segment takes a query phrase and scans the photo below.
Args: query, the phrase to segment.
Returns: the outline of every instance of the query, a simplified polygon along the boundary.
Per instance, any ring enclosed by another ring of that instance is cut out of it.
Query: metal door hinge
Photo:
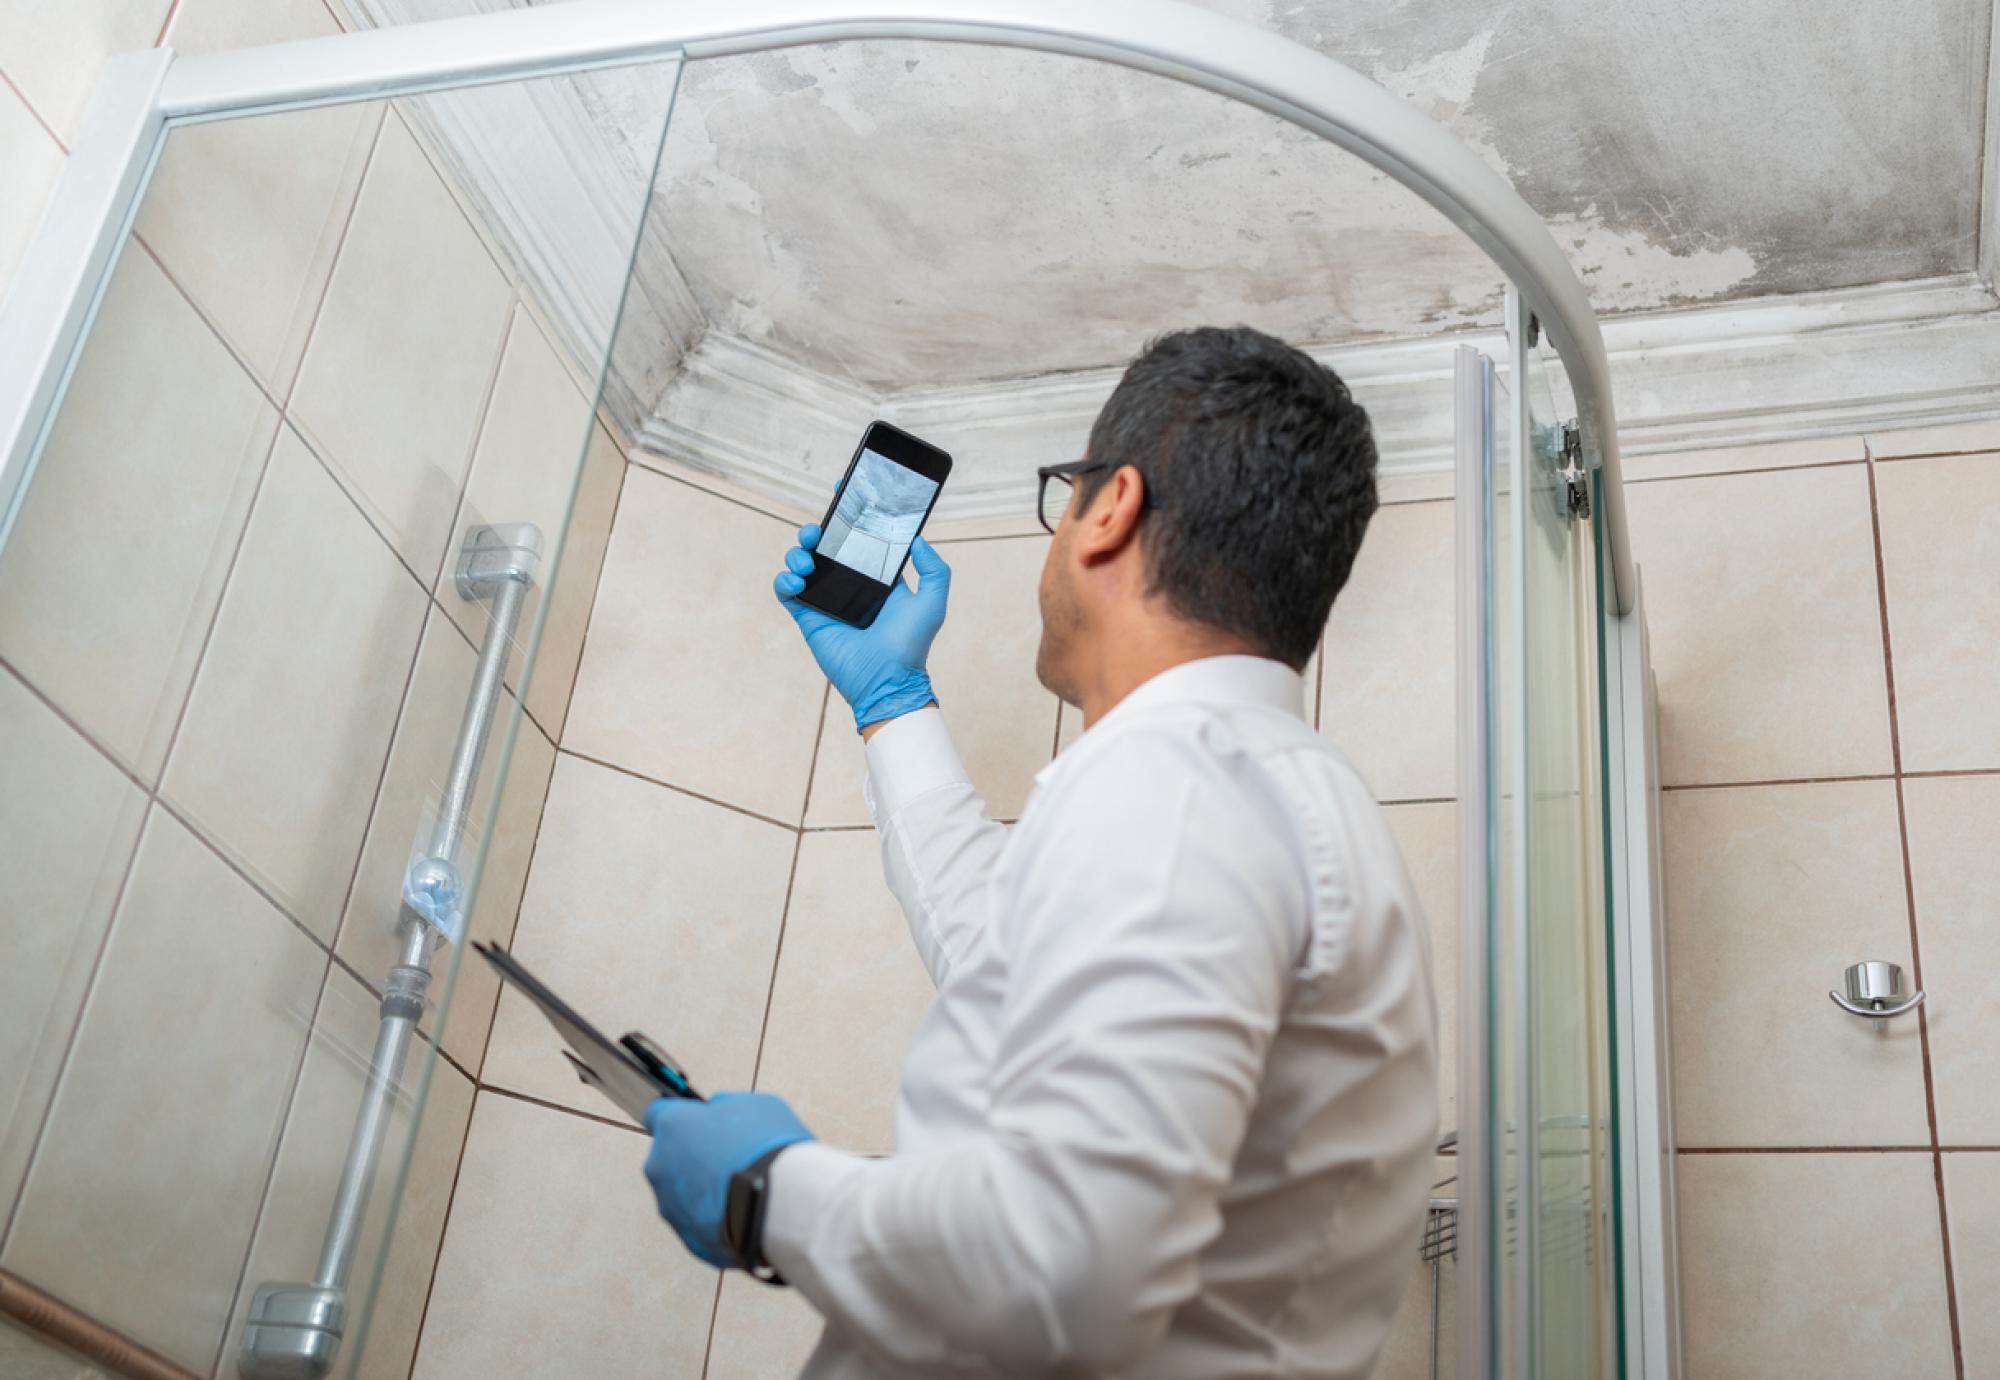
[[[1567,421],[1561,425],[1561,458],[1564,466],[1557,473],[1566,485],[1568,516],[1573,520],[1589,520],[1592,511],[1589,484],[1589,472],[1585,465],[1579,426],[1575,421]]]

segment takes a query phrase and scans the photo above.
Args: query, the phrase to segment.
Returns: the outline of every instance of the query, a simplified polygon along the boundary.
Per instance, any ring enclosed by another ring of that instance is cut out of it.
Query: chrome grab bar
[[[399,959],[384,979],[377,1039],[312,1282],[271,1282],[258,1285],[247,1315],[239,1362],[244,1380],[318,1380],[332,1372],[346,1327],[346,1287],[394,1110],[406,1055],[427,1003],[430,954],[440,939],[463,936],[465,889],[458,862],[488,740],[501,704],[507,663],[541,551],[541,533],[531,523],[512,527],[476,526],[465,536],[456,577],[456,590],[466,601],[491,598],[489,616],[428,847],[407,869],[397,927]]]

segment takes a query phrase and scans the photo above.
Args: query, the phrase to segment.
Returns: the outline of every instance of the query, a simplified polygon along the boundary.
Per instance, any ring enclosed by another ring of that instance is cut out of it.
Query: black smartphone
[[[823,520],[812,572],[805,577],[801,601],[856,627],[869,627],[902,574],[911,546],[935,505],[953,463],[949,454],[879,419],[868,426]]]

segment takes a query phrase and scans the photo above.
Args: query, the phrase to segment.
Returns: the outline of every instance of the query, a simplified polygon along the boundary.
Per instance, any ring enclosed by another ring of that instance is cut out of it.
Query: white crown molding
[[[1974,274],[1614,318],[1604,322],[1625,453],[1644,455],[1984,419],[2000,415],[2000,302]],[[952,451],[957,467],[938,513],[943,520],[1012,516],[1031,506],[1034,467],[1079,456],[1091,422],[1119,376],[1118,368],[880,395],[816,372],[770,349],[711,330],[685,359],[635,440],[638,449],[673,464],[723,477],[797,509],[816,510],[827,501],[867,420],[883,416]],[[1314,350],[1315,356],[1339,372],[1372,416],[1387,478],[1432,476],[1448,469],[1452,439],[1452,353],[1464,343],[1504,360],[1501,334],[1484,331]]]

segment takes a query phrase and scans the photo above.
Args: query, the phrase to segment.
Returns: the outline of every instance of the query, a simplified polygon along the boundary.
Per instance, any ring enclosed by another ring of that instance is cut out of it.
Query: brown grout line
[[[1869,459],[1866,469],[1876,583],[1895,784],[1896,802],[1913,986],[1923,991],[1921,950],[1905,798],[1891,624],[1886,584],[1886,572],[1875,464],[1864,440]],[[1950,1242],[1950,1227],[1939,1142],[1934,1076],[1928,1033],[1928,1011],[1919,1005],[1917,1016],[1931,1156],[1938,1207],[1946,1296],[1956,1380],[1964,1380],[1965,1373],[1961,1330]]]
[[[1052,736],[1049,760],[1053,761],[1060,753],[1062,745],[1062,726],[1064,703],[1059,698],[1056,703],[1055,723]]]
[[[434,1294],[436,1277],[449,1227],[478,1098],[481,1088],[478,1080],[474,1077],[464,1125],[461,1131],[458,1152],[453,1161],[452,1180],[439,1226],[431,1268],[426,1279],[423,1302],[419,1312],[419,1320],[412,1343],[410,1363],[404,1380],[413,1380],[430,1302]]]
[[[1948,769],[1902,772],[1901,776],[1904,781],[1942,779],[1970,778],[2000,776],[2000,768],[1973,768],[1971,769]]]
[[[779,930],[771,964],[771,974],[767,987],[750,1087],[756,1089],[758,1084],[782,950],[789,918],[789,909],[793,897],[799,860],[802,850],[804,831],[795,834],[794,852],[788,875],[784,901],[781,909]]]
[[[645,453],[636,449],[626,452],[627,463],[643,469],[650,474],[694,491],[782,523],[795,530],[802,523],[795,517],[773,512],[742,499],[714,491],[697,482],[660,468],[643,457]]]
[[[4,83],[16,96],[35,122],[43,129],[56,144],[66,158],[71,154],[67,142],[42,115],[39,110],[22,89],[5,70],[4,66],[0,66],[0,83]]]
[[[510,305],[480,403],[478,419],[465,454],[462,476],[458,483],[458,494],[438,568],[426,590],[433,599],[443,586],[445,570],[450,566],[453,545],[452,538],[460,533],[469,505],[469,498],[480,450],[493,418],[498,382],[513,340],[515,327],[524,308],[519,292],[510,281]],[[577,477],[580,481],[582,464],[587,457],[588,438],[579,458]]]
[[[1826,784],[1838,784],[1894,781],[1897,776],[1893,773],[1884,773],[1788,778],[1755,779],[1721,782],[1702,782],[1662,785],[1662,792],[1678,792]]]
[[[599,562],[599,568],[584,621],[583,633],[578,643],[576,662],[564,708],[562,733],[556,736],[557,749],[562,751],[562,741],[573,724],[574,702],[587,657],[596,604],[600,600],[624,499],[629,489],[630,472],[634,462],[627,455],[619,473],[617,492],[614,496],[605,534],[605,547]]]
[[[66,1076],[98,980],[151,819],[156,800],[148,799],[121,875],[78,1002],[76,1018],[71,1022],[46,1098],[40,1110],[40,1117],[19,1182],[13,1186],[4,1218],[0,1218],[0,1252],[7,1246],[36,1163],[41,1154],[57,1098]]]
[[[151,46],[157,47],[164,43],[168,32],[171,28],[181,6],[181,0],[171,0],[168,10],[154,41]]]
[[[278,1137],[271,1147],[264,1171],[252,1232],[244,1245],[242,1258],[230,1298],[231,1302],[213,1358],[204,1373],[211,1375],[219,1374],[233,1338],[228,1325],[234,1317],[236,1303],[248,1282],[249,1269],[270,1202],[278,1168],[288,1141],[295,1132],[293,1121],[298,1087],[303,1079],[303,1070],[310,1056],[334,961],[331,952],[327,950],[320,978],[315,990],[312,1010],[303,1033],[297,1058],[283,1097]]]
[[[795,827],[801,830],[805,827],[804,821],[809,808],[829,708],[832,688],[830,681],[823,689],[823,695],[813,741],[812,753],[809,762],[807,779],[802,800],[799,821]]]
[[[483,1081],[478,1087],[479,1094],[489,1093],[603,1125],[649,1139],[651,1134],[643,1127],[627,1121],[585,1111],[539,1097]]]
[[[1014,533],[999,533],[956,537],[948,536],[939,538],[933,545],[940,548],[992,542],[1038,540],[1046,543],[1051,539],[1049,533],[1039,530]]]
[[[259,372],[226,335],[217,322],[144,235],[134,228],[128,237],[151,261],[177,295],[196,317],[244,375],[247,382],[282,418],[287,404],[261,376]]]
[[[1794,464],[1759,466],[1697,471],[1684,474],[1663,474],[1636,478],[1628,477],[1623,481],[1626,486],[1694,479],[1788,473],[1798,471],[1812,471],[1861,465],[1867,463],[1864,457],[1855,457],[1850,459],[1802,462]]]
[[[1676,1153],[1682,1155],[1716,1155],[1871,1154],[1903,1153],[1930,1155],[1933,1147],[1919,1144],[1915,1145],[1809,1146],[1686,1146],[1676,1147]]]
[[[629,776],[635,779],[775,826],[793,832],[798,832],[798,826],[698,792],[663,781],[643,773],[579,751],[573,748],[557,745],[557,753]]]
[[[1963,1145],[1942,1145],[1938,1147],[1940,1153],[1989,1153],[2000,1152],[2000,1144],[1965,1144]]]
[[[7,658],[0,654],[0,669],[17,681],[22,689],[45,708],[145,796],[150,798],[156,789],[116,755],[109,746],[103,743]]]
[[[699,1380],[708,1380],[713,1353],[717,1319],[721,1294],[727,1271],[717,1271],[715,1288],[708,1316],[708,1323]]]
[[[1905,453],[1892,456],[1870,455],[1875,464],[1890,464],[1913,460],[1977,458],[1990,456],[2000,452],[2000,447],[1984,447],[1974,449]]]

